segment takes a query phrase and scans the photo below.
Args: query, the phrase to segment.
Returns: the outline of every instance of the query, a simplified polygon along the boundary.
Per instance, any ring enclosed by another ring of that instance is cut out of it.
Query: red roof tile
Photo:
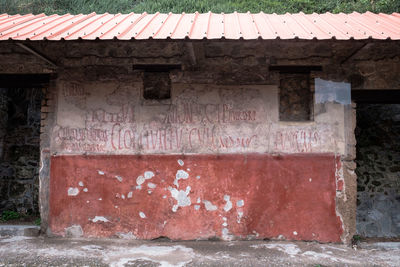
[[[86,15],[55,15],[47,16],[43,14],[35,15],[30,14],[24,15],[14,15],[0,14],[0,40],[41,40],[45,39],[52,40],[75,40],[81,38],[87,40],[93,40],[98,38],[104,40],[116,38],[121,40],[138,39],[182,39],[186,38],[191,39],[262,39],[266,40],[279,38],[284,39],[328,39],[335,38],[340,40],[355,39],[387,39],[400,40],[400,13],[386,14],[376,14],[369,12],[362,14],[355,12],[348,14],[333,14],[329,13],[321,14],[306,14],[302,13],[292,14],[287,13],[283,15],[258,13],[259,14],[243,13],[219,14],[209,12],[202,14],[196,12],[191,14],[164,14],[160,13],[152,14],[143,13],[139,14],[132,13],[128,14],[99,14],[93,13]]]

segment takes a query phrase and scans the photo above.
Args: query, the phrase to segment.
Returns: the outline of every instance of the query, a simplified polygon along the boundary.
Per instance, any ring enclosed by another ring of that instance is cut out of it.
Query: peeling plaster
[[[233,236],[229,234],[229,232],[228,228],[223,228],[221,232],[222,236],[222,239],[226,241],[231,241],[233,238]]]
[[[243,207],[244,205],[244,200],[239,200],[236,202],[236,206],[239,207]]]
[[[136,180],[137,185],[139,186],[144,183],[146,179],[142,176],[138,176]]]
[[[232,202],[230,200],[230,196],[228,195],[224,195],[224,199],[226,202],[225,206],[224,207],[225,212],[227,212],[232,209]]]
[[[203,202],[205,206],[206,210],[210,211],[214,211],[217,210],[217,206],[213,205],[210,201],[206,200],[203,200]]]
[[[102,216],[96,216],[92,219],[88,219],[91,221],[95,223],[98,222],[110,222],[108,219]]]
[[[79,190],[78,188],[74,188],[70,187],[69,189],[68,187],[68,196],[77,196],[79,194]]]
[[[178,170],[176,174],[176,177],[174,181],[174,185],[176,185],[179,189],[179,180],[182,179],[187,179],[189,178],[189,174],[186,171],[182,170]]]
[[[241,223],[241,220],[243,216],[243,212],[242,211],[238,211],[237,214],[237,223]]]
[[[117,232],[116,235],[118,238],[123,239],[130,240],[134,240],[138,238],[135,235],[134,236],[132,232],[125,233],[121,232]]]
[[[153,172],[151,171],[147,171],[144,173],[144,177],[146,180],[150,179],[155,176]]]
[[[147,185],[148,187],[152,189],[156,188],[156,184],[152,183],[149,182]]]
[[[177,211],[179,207],[183,207],[190,206],[191,204],[191,200],[189,196],[188,196],[190,192],[191,188],[190,186],[187,186],[185,191],[181,190],[178,191],[177,189],[171,187],[167,187],[170,192],[172,197],[176,200],[177,200],[177,204],[173,206],[172,211],[175,212]]]

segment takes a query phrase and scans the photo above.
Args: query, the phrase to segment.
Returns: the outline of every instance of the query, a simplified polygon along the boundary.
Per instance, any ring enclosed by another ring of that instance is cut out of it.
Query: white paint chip
[[[138,176],[136,180],[137,185],[139,185],[139,186],[144,183],[146,179],[142,176]]]
[[[147,171],[144,173],[144,177],[146,180],[150,179],[155,176],[153,172],[151,171]]]
[[[294,235],[298,235],[298,234],[295,230],[293,233]]]
[[[224,195],[224,199],[226,202],[225,206],[224,207],[225,212],[227,212],[232,209],[232,202],[230,200],[230,196],[228,195]]]
[[[120,182],[124,181],[123,180],[123,178],[122,177],[117,175],[117,176],[114,177]]]
[[[200,208],[200,205],[194,205],[194,209],[197,210],[201,209]]]
[[[98,222],[109,222],[109,220],[103,216],[96,216],[92,219],[90,220],[95,223]]]
[[[84,192],[88,192],[88,189],[86,188],[83,189]]]
[[[147,185],[148,187],[152,189],[156,188],[156,184],[152,183],[149,182]]]
[[[133,194],[133,192],[129,192],[127,195],[127,198],[132,198]]]
[[[122,199],[125,199],[125,195],[123,193],[121,196]]]
[[[139,212],[139,216],[143,219],[146,218],[146,217],[145,213],[141,212]]]
[[[232,240],[232,236],[230,235],[229,234],[229,230],[227,228],[223,228],[222,231],[222,239],[228,241]]]
[[[227,222],[224,222],[222,225],[225,227],[229,226],[228,225]]]
[[[243,212],[239,211],[236,213],[238,214],[237,219],[237,223],[241,223],[241,220],[243,216]]]
[[[312,182],[312,178],[309,178],[309,182]]]
[[[87,199],[86,203],[90,203],[89,199],[88,201]]]
[[[172,197],[177,201],[177,202],[178,203],[173,206],[172,211],[175,212],[177,211],[179,207],[183,207],[190,206],[191,204],[191,200],[189,196],[188,196],[190,192],[191,188],[190,186],[187,186],[185,192],[184,190],[180,190],[178,191],[177,189],[170,187],[168,187]]]
[[[162,198],[165,199],[168,197],[165,195],[164,194]]]
[[[79,194],[79,190],[78,188],[74,188],[70,187],[69,189],[68,187],[68,196],[77,196]]]
[[[244,200],[238,200],[236,203],[237,207],[243,207],[244,205]]]
[[[179,189],[179,180],[182,179],[187,179],[189,178],[189,174],[186,171],[182,170],[178,170],[176,174],[176,177],[174,181],[174,185],[176,185]]]
[[[180,159],[177,161],[180,166],[183,166],[184,165],[184,161]]]
[[[201,200],[199,196],[197,199],[197,203],[201,203]]]
[[[100,201],[102,201],[102,198],[97,199]]]
[[[105,175],[105,173],[104,172],[99,170],[98,173],[100,175]]]
[[[82,181],[81,181],[77,184],[79,184],[79,186],[83,187],[84,185]]]
[[[201,177],[202,176],[198,175],[197,174],[196,179],[200,179]]]
[[[217,210],[217,206],[213,205],[210,201],[206,200],[203,200],[203,202],[207,211],[213,211]]]

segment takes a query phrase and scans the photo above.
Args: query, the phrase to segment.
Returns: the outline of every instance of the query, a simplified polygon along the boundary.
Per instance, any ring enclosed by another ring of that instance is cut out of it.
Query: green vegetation
[[[22,217],[21,216],[18,212],[13,211],[9,211],[5,210],[7,211],[3,211],[1,216],[1,220],[5,222],[12,220],[16,220]]]
[[[321,13],[329,11],[335,13],[342,12],[349,13],[353,11],[364,12],[366,11],[390,13],[395,12],[400,12],[400,0],[146,0],[40,0],[0,0],[0,13],[17,14],[35,13],[60,14],[69,13],[74,14],[83,13],[85,14],[93,12],[100,13],[113,13],[146,12],[150,13],[161,12],[171,12],[176,13],[187,12],[206,12],[210,11],[219,13],[222,12],[229,13],[234,11],[243,12],[255,12],[276,13],[281,14],[287,12],[294,13],[299,12],[310,13],[314,12]]]

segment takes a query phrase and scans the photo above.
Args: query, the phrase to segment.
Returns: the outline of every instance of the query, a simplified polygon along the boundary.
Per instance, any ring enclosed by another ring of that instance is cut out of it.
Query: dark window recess
[[[169,72],[151,71],[144,71],[144,79],[143,84],[144,90],[143,95],[144,99],[151,100],[160,100],[169,99],[171,96],[171,81],[169,76]]]
[[[279,110],[279,117],[281,121],[309,121],[311,118],[311,112],[312,96],[310,88],[310,78],[309,73],[280,73],[280,87]]]

